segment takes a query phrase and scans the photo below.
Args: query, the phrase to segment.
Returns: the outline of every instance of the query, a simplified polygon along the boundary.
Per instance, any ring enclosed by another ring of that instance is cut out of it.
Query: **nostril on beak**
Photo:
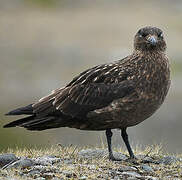
[[[155,45],[157,42],[156,38],[153,36],[149,36],[147,39],[149,43],[152,43],[150,44]]]

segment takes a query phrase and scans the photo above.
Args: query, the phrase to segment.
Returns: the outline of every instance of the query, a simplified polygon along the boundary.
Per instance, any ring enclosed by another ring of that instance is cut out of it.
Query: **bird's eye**
[[[139,37],[146,37],[148,34],[145,32],[141,30],[138,31]]]
[[[159,38],[163,38],[163,33],[161,31],[158,35]]]
[[[141,28],[138,32],[139,35],[143,34],[142,33]]]

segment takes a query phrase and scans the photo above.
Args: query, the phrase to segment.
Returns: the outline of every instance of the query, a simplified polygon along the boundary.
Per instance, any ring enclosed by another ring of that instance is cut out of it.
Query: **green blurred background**
[[[133,146],[144,146],[157,143],[163,143],[166,151],[179,154],[182,150],[182,117],[182,43],[182,0],[155,0],[151,1],[141,0],[136,1],[128,0],[30,0],[0,0],[0,115],[1,119],[0,124],[0,150],[4,150],[8,148],[40,146],[41,147],[50,146],[59,143],[66,145],[72,144],[80,146],[85,145],[96,145],[100,146],[101,141],[105,143],[105,136],[104,132],[91,132],[65,128],[56,129],[39,132],[31,132],[21,128],[2,129],[2,126],[8,122],[16,119],[16,117],[5,117],[4,113],[15,108],[29,104],[48,94],[52,90],[65,85],[69,81],[80,72],[94,65],[119,59],[131,53],[133,48],[133,37],[138,29],[144,26],[149,25],[160,27],[164,32],[168,47],[167,53],[170,58],[172,73],[172,84],[167,99],[161,108],[150,118],[146,121],[133,128],[128,129],[130,139]],[[120,138],[120,132],[116,130],[114,138],[114,146],[122,146],[123,143]]]

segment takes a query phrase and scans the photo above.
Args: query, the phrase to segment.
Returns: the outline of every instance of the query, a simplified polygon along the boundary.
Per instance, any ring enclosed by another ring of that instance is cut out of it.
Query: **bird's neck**
[[[141,50],[143,51],[138,50],[134,50],[133,54],[145,56],[145,57],[148,56],[154,56],[152,57],[157,56],[166,56],[165,51],[155,50],[145,50],[147,51]]]

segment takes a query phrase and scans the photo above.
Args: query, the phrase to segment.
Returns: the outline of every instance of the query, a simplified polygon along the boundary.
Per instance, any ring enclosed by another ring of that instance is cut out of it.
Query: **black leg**
[[[109,154],[109,159],[113,161],[118,161],[118,159],[114,158],[112,150],[112,146],[111,142],[112,136],[113,133],[112,133],[111,129],[107,129],[106,132],[107,141]]]
[[[128,136],[127,131],[126,133],[126,128],[122,128],[124,129],[121,129],[121,135],[126,146],[130,156],[130,158],[135,158],[134,154],[129,143]]]

